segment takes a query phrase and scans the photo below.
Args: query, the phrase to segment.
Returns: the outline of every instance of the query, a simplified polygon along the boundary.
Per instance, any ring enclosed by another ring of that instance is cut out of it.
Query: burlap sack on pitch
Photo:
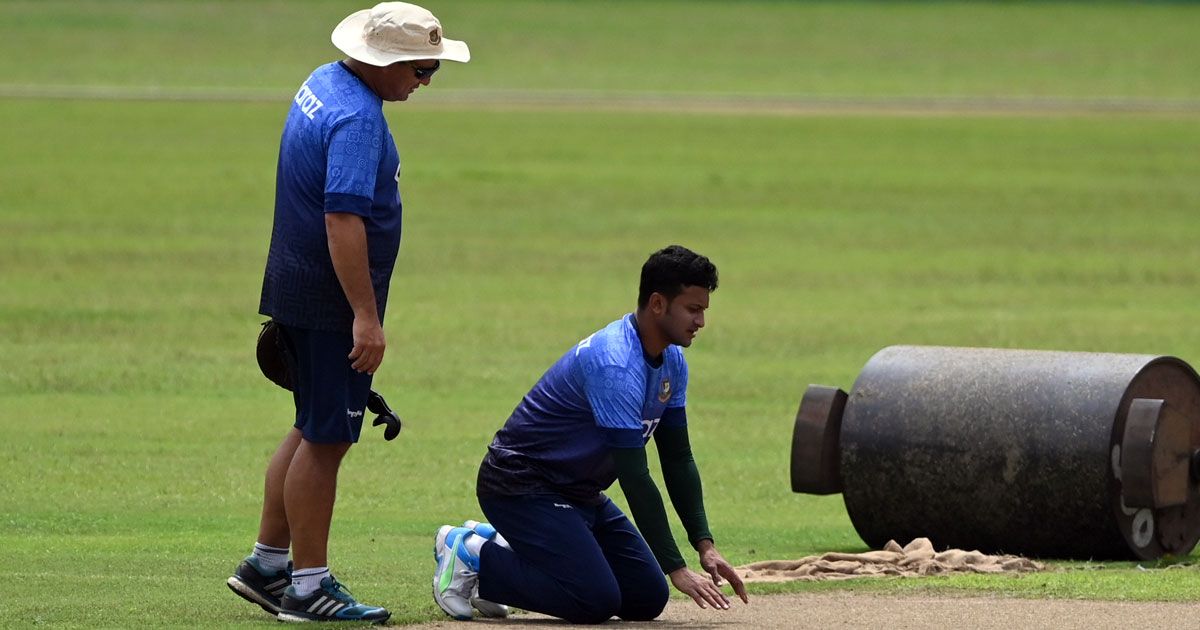
[[[1019,573],[1039,571],[1045,568],[1043,564],[1020,556],[1004,555],[987,555],[980,552],[955,549],[937,552],[928,538],[918,538],[903,547],[894,541],[889,541],[882,550],[855,554],[831,552],[816,556],[809,556],[793,561],[764,561],[741,566],[736,569],[745,582],[767,582],[831,580],[881,576],[922,576],[958,573]]]

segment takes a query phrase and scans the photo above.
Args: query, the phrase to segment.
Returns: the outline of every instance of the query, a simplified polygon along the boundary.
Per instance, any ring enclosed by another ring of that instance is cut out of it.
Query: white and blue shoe
[[[465,539],[475,535],[471,529],[446,525],[440,528],[435,536],[434,554],[437,564],[432,583],[433,597],[440,608],[448,615],[457,620],[470,620],[473,616],[470,600],[477,588],[478,578],[479,558],[469,552],[464,544]]]
[[[478,597],[478,585],[477,583],[470,600],[473,607],[485,617],[490,618],[506,618],[509,614],[509,609],[506,605],[495,603]],[[476,534],[487,540],[494,542],[506,548],[510,548],[507,542],[497,530],[489,524],[467,519],[463,526],[471,530]]]
[[[435,535],[434,558],[438,565],[434,580],[434,596],[440,607],[450,616],[460,620],[471,619],[471,607],[478,611],[482,616],[490,618],[506,618],[509,614],[509,607],[480,598],[478,594],[478,578],[479,556],[470,553],[465,544],[470,536],[477,535],[488,540],[493,540],[500,535],[488,524],[468,520],[463,527],[442,526]],[[461,584],[456,584],[456,570],[462,574]],[[467,572],[474,574],[468,579]],[[469,590],[465,589],[469,581]]]

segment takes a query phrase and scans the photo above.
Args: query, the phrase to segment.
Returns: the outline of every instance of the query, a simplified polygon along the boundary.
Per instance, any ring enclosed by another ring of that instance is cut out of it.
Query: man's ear
[[[667,310],[668,302],[664,295],[655,291],[651,295],[648,301],[648,306],[651,313],[657,316],[663,315]]]

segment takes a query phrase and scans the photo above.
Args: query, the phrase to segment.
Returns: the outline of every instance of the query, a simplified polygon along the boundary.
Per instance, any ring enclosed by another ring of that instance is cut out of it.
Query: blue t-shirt
[[[626,315],[578,343],[554,364],[523,399],[491,442],[479,472],[477,491],[481,496],[496,495],[556,494],[580,502],[593,504],[603,500],[601,493],[616,480],[616,472],[609,448],[643,448],[658,426],[684,426],[688,371],[681,348],[669,344],[656,367],[645,355],[633,314]]]
[[[361,216],[366,230],[370,274],[380,318],[383,322],[388,289],[401,238],[401,203],[398,186],[400,159],[382,111],[382,100],[341,62],[319,66],[297,91],[282,134],[277,171],[274,223],[260,302],[260,312],[288,325],[346,333],[352,329],[353,313],[335,273],[328,247],[324,215],[328,212],[345,212]]]

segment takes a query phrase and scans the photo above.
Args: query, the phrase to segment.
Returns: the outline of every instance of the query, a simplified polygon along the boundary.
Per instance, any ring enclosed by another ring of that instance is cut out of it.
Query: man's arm
[[[377,370],[383,359],[386,343],[378,313],[374,290],[370,278],[365,227],[360,216],[343,212],[326,212],[325,219],[329,251],[336,274],[354,314],[352,334],[354,346],[348,357],[352,362],[351,367],[357,371],[372,374]]]
[[[719,609],[728,609],[729,600],[717,587],[716,583],[705,578],[687,568],[672,536],[661,496],[650,475],[644,447],[611,449],[618,475],[618,479],[640,533],[647,542],[664,572],[668,574],[675,587],[692,598],[703,609],[707,604]]]
[[[662,497],[649,472],[645,448],[634,448],[611,448],[612,454],[616,468],[619,482],[639,531],[648,544],[664,573],[670,573],[686,565],[671,532]]]
[[[713,538],[708,526],[703,499],[702,482],[691,449],[686,424],[682,423],[677,426],[660,426],[654,436],[659,455],[665,484],[672,503],[684,526],[691,544],[696,549],[702,540]],[[668,409],[668,414],[684,415],[683,408]]]
[[[690,542],[699,553],[701,566],[710,576],[714,585],[720,586],[723,578],[729,581],[737,594],[743,601],[749,603],[743,582],[734,569],[717,550],[708,526],[704,505],[701,479],[690,446],[683,407],[675,409],[669,409],[667,413],[677,415],[668,426],[660,426],[655,433],[655,440],[669,496],[688,534]],[[668,418],[664,414],[664,423]]]

